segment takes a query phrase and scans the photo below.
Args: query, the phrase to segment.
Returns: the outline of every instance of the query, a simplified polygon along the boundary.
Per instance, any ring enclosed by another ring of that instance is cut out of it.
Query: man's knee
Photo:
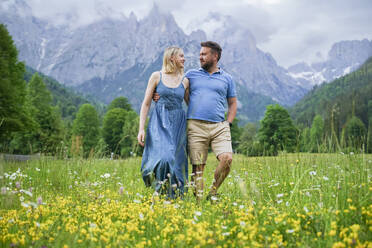
[[[219,161],[224,162],[229,165],[232,163],[232,153],[223,153],[218,156]]]

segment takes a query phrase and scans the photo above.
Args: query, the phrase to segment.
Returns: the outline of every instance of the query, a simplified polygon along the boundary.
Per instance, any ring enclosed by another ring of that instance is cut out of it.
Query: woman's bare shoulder
[[[156,71],[152,73],[149,80],[149,83],[156,85],[155,86],[159,83],[160,79],[160,71]]]

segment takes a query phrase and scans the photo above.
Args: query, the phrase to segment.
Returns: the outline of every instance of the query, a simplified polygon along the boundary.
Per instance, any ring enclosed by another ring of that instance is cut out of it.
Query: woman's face
[[[174,55],[173,56],[173,60],[178,68],[184,68],[184,64],[185,60],[183,51],[180,51]]]

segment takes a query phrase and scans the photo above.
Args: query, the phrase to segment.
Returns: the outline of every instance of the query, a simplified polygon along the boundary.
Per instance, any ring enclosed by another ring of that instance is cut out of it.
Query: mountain
[[[344,125],[349,118],[354,114],[363,121],[366,126],[368,122],[368,119],[372,117],[372,56],[360,68],[353,72],[339,78],[329,83],[324,83],[319,86],[315,87],[302,99],[292,107],[290,111],[291,115],[296,122],[304,124],[306,126],[310,126],[315,115],[321,115],[327,124],[331,123],[330,119],[334,116],[335,120],[339,123],[340,126]]]
[[[309,65],[303,62],[288,67],[289,75],[301,82],[303,86],[307,85],[310,87],[317,85],[323,82],[329,82],[345,75],[358,69],[368,58],[372,56],[372,41],[365,39],[361,40],[343,41],[334,44],[328,54],[328,57],[325,61],[316,63]]]
[[[19,58],[35,69],[54,78],[65,85],[73,87],[85,94],[94,96],[105,103],[108,103],[118,96],[124,96],[128,98],[135,109],[139,110],[149,75],[152,71],[161,69],[162,51],[170,45],[178,45],[184,49],[186,59],[185,70],[199,67],[199,59],[200,41],[211,39],[216,40],[224,47],[220,66],[234,77],[238,86],[238,114],[245,120],[256,121],[263,116],[266,104],[277,102],[283,105],[292,105],[300,99],[312,86],[309,82],[298,77],[293,77],[289,71],[278,65],[273,57],[257,48],[255,39],[249,30],[236,23],[232,17],[211,13],[206,18],[217,20],[222,26],[216,30],[208,37],[204,31],[198,30],[188,35],[179,27],[170,13],[164,13],[155,4],[149,14],[139,21],[133,13],[119,18],[110,18],[108,14],[102,11],[103,18],[88,25],[75,28],[61,25],[56,26],[45,20],[37,18],[32,14],[32,10],[27,4],[25,0],[5,0],[0,3],[0,22],[6,24],[12,36],[19,51]],[[72,15],[71,22],[75,21]]]
[[[222,27],[215,30],[212,35],[212,40],[217,40],[224,49],[221,62],[238,81],[250,91],[262,94],[270,97],[275,101],[285,105],[292,105],[304,96],[307,90],[289,75],[286,69],[278,65],[273,57],[268,53],[266,53],[257,48],[256,41],[254,37],[248,29],[240,25],[231,16],[223,16],[217,13],[211,13],[205,20],[213,21],[221,23]]]

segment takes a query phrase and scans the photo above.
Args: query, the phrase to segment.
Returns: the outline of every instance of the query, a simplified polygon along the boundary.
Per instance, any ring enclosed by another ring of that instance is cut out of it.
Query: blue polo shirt
[[[195,119],[213,122],[221,122],[225,120],[225,113],[227,98],[236,97],[235,83],[230,75],[221,69],[213,74],[210,74],[202,68],[198,69],[199,70],[194,69],[187,71],[185,75],[189,80],[190,84],[189,83],[190,99],[187,114],[187,119]]]

